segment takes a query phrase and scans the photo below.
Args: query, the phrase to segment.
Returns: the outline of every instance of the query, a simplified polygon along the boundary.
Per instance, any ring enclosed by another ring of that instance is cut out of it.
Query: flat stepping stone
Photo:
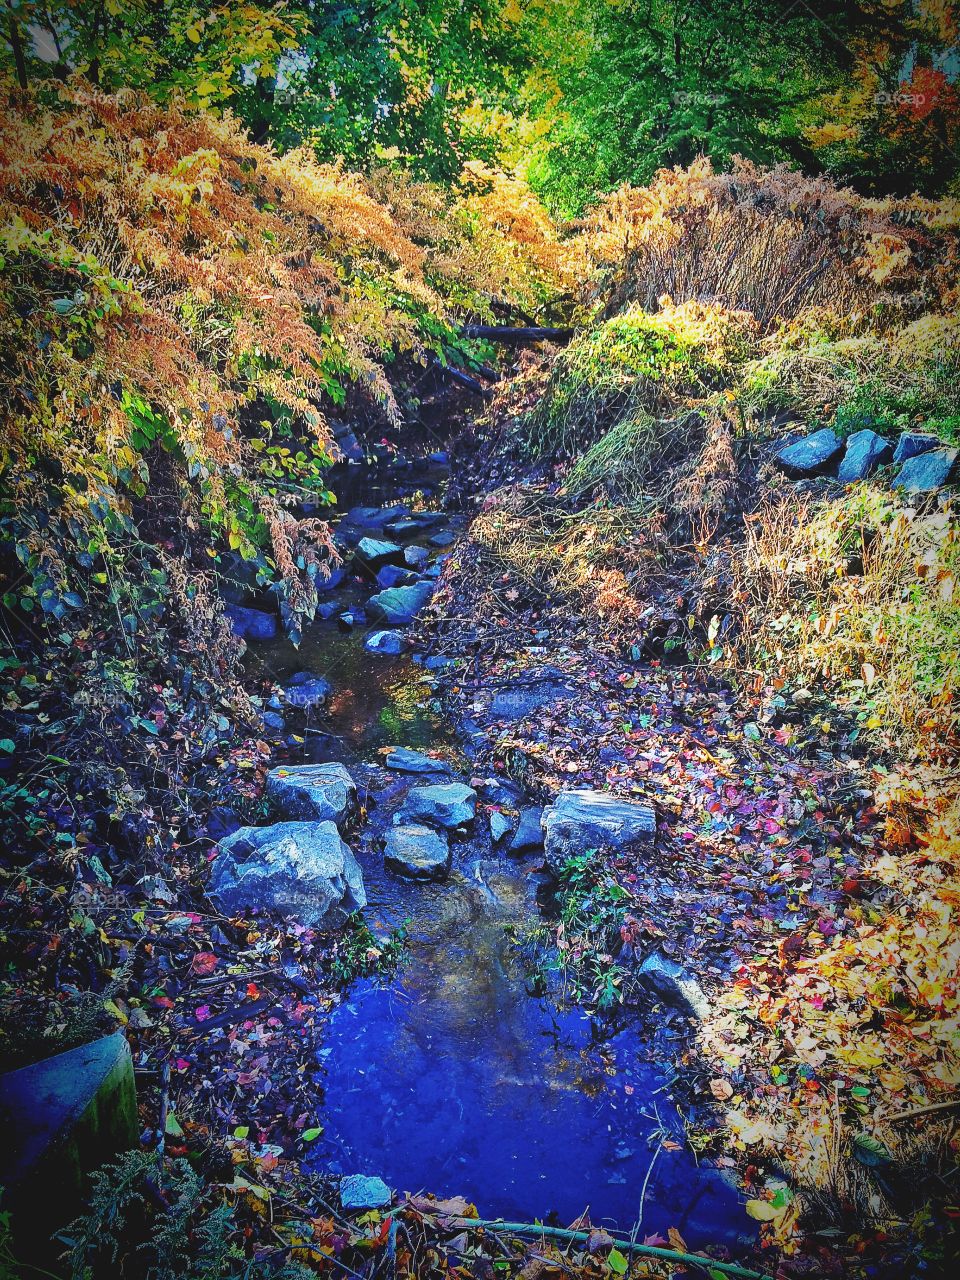
[[[893,451],[893,447],[890,441],[870,429],[866,428],[855,433],[848,438],[846,450],[838,471],[838,480],[844,484],[852,484],[867,478],[875,468],[891,458]]]
[[[80,1213],[90,1172],[125,1151],[137,1148],[139,1131],[133,1065],[127,1041],[121,1033],[116,1033],[0,1076],[0,1124],[4,1135],[3,1154],[0,1160],[0,1182],[4,1187],[4,1210],[10,1210],[18,1258],[44,1256],[52,1233]]]
[[[341,826],[357,811],[357,788],[351,775],[342,763],[329,763],[283,766],[269,771],[266,778],[266,793],[283,818],[334,822]]]
[[[444,880],[450,871],[451,855],[446,836],[429,826],[410,823],[389,828],[385,836],[384,860],[388,869],[413,879],[427,881]]]
[[[405,625],[413,621],[417,615],[427,604],[433,595],[434,587],[432,583],[420,582],[407,586],[399,586],[386,589],[370,597],[367,603],[368,609],[373,616],[382,618],[391,625]]]
[[[471,822],[475,816],[477,795],[473,788],[461,783],[447,783],[412,788],[408,794],[402,812],[404,820],[419,820],[450,829],[461,827]]]
[[[823,428],[778,450],[777,458],[781,465],[790,470],[804,473],[818,470],[832,460],[843,449],[843,443],[831,428]]]
[[[422,774],[450,774],[452,770],[450,765],[444,760],[435,758],[405,747],[398,747],[391,750],[386,757],[385,762],[386,767],[403,773]]]
[[[958,453],[957,448],[937,448],[909,458],[903,465],[893,484],[894,489],[902,489],[914,493],[933,492],[944,486],[948,481],[957,459]]]
[[[607,847],[619,851],[654,839],[656,832],[655,814],[648,805],[616,796],[612,793],[581,789],[571,789],[560,793],[553,804],[544,809],[542,820],[546,863],[556,873],[571,858],[591,849]]]
[[[356,555],[373,569],[390,561],[403,561],[403,552],[401,547],[393,542],[368,537],[360,538],[356,548]]]
[[[419,523],[412,519],[408,518],[402,518],[397,520],[391,521],[384,526],[384,531],[394,537],[402,538],[411,536],[416,533],[422,527]]]
[[[339,524],[344,525],[351,525],[361,528],[382,528],[390,521],[409,515],[409,509],[401,504],[385,507],[356,507],[349,510]]]

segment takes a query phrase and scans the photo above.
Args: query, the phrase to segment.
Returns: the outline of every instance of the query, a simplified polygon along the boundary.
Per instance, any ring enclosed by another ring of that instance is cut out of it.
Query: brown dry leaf
[[[615,1242],[612,1236],[607,1232],[601,1228],[595,1228],[590,1231],[586,1246],[587,1252],[591,1254],[595,1254],[604,1249],[612,1247]]]
[[[733,1088],[727,1080],[720,1078],[715,1078],[710,1081],[710,1088],[711,1092],[716,1099],[720,1101],[728,1100],[733,1094]]]
[[[424,1196],[417,1196],[409,1199],[408,1203],[419,1212],[428,1215],[438,1215],[451,1217],[474,1218],[478,1217],[476,1206],[461,1196],[441,1200],[437,1200]]]
[[[558,1263],[540,1254],[535,1254],[530,1256],[519,1273],[520,1280],[538,1280],[542,1276],[548,1273],[556,1272],[561,1269]]]
[[[680,1252],[689,1252],[688,1247],[684,1239],[676,1228],[670,1227],[667,1233],[670,1245],[676,1250]]]

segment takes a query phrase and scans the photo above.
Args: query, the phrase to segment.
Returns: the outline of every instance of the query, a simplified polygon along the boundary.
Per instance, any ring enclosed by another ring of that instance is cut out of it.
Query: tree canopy
[[[395,160],[422,178],[452,182],[470,159],[499,163],[525,174],[554,211],[571,216],[622,182],[645,183],[661,166],[687,164],[702,153],[723,167],[736,155],[761,163],[786,161],[809,172],[825,172],[872,194],[943,194],[957,182],[957,8],[940,0],[863,0],[853,5],[827,0],[786,7],[777,0],[579,0],[281,0],[202,7],[188,0],[7,0],[1,55],[22,89],[51,84],[79,73],[106,91],[132,85],[163,101],[175,95],[188,105],[232,110],[259,140],[287,149],[308,144],[322,162],[342,159],[353,168]]]

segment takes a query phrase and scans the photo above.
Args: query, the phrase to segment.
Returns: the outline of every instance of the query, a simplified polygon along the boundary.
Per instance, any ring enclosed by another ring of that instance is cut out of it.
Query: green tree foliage
[[[76,72],[107,91],[129,86],[147,90],[161,102],[177,92],[189,103],[200,107],[238,105],[254,94],[258,80],[275,76],[282,56],[298,47],[298,16],[288,12],[286,3],[222,3],[203,6],[190,0],[49,0],[7,0],[0,54],[7,70],[14,70],[23,90],[45,80],[61,80]]]
[[[546,131],[531,167],[531,179],[554,206],[566,214],[578,213],[593,195],[625,181],[643,185],[664,165],[687,165],[699,154],[708,154],[718,167],[727,167],[735,154],[762,163],[787,160],[816,169],[816,157],[800,126],[812,99],[848,79],[855,62],[852,37],[873,30],[874,15],[860,7],[832,3],[786,6],[767,0],[616,0],[587,0],[576,7],[556,4],[542,14],[540,36],[546,72],[533,85],[530,107],[532,114],[554,113],[556,126]]]
[[[265,99],[262,117],[253,123],[260,129],[266,124],[274,138],[285,146],[309,141],[323,159],[342,157],[355,166],[384,155],[401,158],[419,176],[447,181],[459,174],[465,161],[495,159],[496,141],[485,124],[489,114],[508,102],[528,63],[528,51],[521,38],[517,22],[498,0],[323,0],[301,6],[305,34],[295,57],[287,60],[282,76]]]

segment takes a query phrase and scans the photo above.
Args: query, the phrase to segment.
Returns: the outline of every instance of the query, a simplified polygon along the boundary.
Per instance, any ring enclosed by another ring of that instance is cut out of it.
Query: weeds
[[[591,1005],[606,1012],[623,1002],[625,972],[616,965],[616,956],[622,945],[630,895],[607,872],[593,849],[566,861],[559,872],[556,905],[558,921],[555,925],[537,924],[519,940],[528,957],[535,989],[543,991],[552,989],[548,975],[554,973],[560,976],[559,1000]]]
[[[223,1195],[222,1188],[203,1179],[184,1158],[165,1167],[155,1153],[134,1151],[94,1172],[90,1210],[66,1229],[71,1280],[90,1280],[90,1276],[121,1272],[127,1277],[146,1280],[243,1280],[255,1274],[268,1274],[276,1280],[306,1280],[315,1273],[297,1262],[283,1261],[276,1267],[255,1271],[240,1247],[242,1236],[234,1211]]]
[[[403,962],[406,953],[407,931],[405,926],[395,929],[387,939],[379,939],[371,930],[361,914],[357,913],[350,917],[334,944],[331,972],[338,981],[346,984],[358,977],[376,974],[389,974],[395,972]]]
[[[641,438],[650,417],[711,396],[728,380],[735,361],[752,348],[752,321],[748,315],[690,301],[676,307],[665,295],[656,314],[648,314],[636,305],[584,332],[557,356],[542,399],[525,418],[520,431],[524,447],[533,458],[552,454],[566,458],[601,441],[608,432],[622,425],[628,437]]]

